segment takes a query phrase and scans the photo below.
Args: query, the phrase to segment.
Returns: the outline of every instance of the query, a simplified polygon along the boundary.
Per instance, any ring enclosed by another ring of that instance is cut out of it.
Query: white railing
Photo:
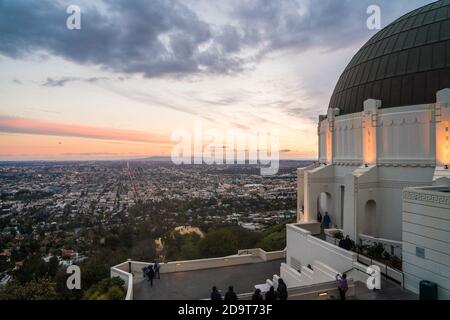
[[[269,261],[283,259],[286,257],[286,249],[278,251],[274,251],[268,252],[260,248],[255,248],[257,249],[248,249],[240,250],[238,251],[238,255],[250,254],[254,257],[258,257],[264,261]]]
[[[320,239],[314,236],[308,231],[302,228],[302,224],[291,224],[287,226],[288,259],[296,259],[302,266],[313,265],[314,261],[319,261],[331,267],[341,273],[352,268],[353,266],[353,262],[357,260],[357,254],[351,251],[346,250],[328,242]],[[288,261],[289,265],[292,261]]]
[[[367,266],[375,265],[379,267],[380,269],[381,274],[387,276],[387,277],[392,279],[399,283],[403,286],[404,284],[404,275],[402,271],[393,268],[384,263],[378,261],[360,254],[358,256],[358,262],[360,263],[354,263],[354,267],[359,270],[366,272],[367,268]]]
[[[121,264],[111,268],[110,273],[111,278],[118,277],[122,279],[125,282],[126,294],[125,300],[133,300],[133,274],[130,273],[122,270],[117,267],[123,265]]]
[[[375,243],[382,244],[386,252],[387,252],[392,255],[396,256],[400,258],[402,254],[402,242],[389,239],[373,237],[373,236],[362,234],[359,235],[362,244],[365,245],[374,245]]]

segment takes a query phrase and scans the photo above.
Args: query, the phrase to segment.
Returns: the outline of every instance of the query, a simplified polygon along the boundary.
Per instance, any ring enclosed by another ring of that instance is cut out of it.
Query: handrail
[[[372,276],[372,275],[366,272],[355,267],[352,267],[352,268],[344,272],[345,273],[347,273],[353,270],[356,270],[370,276]]]
[[[383,269],[384,273],[386,279],[390,279],[396,282],[400,282],[399,280],[389,276],[389,269],[393,270],[395,272],[400,273],[401,277],[402,277],[401,284],[404,289],[404,274],[403,270],[400,270],[392,267],[380,261],[374,259],[370,256],[361,255],[364,257],[368,259],[370,259],[370,265],[374,265],[374,260],[376,263],[375,265],[382,266],[384,270]],[[367,265],[364,261],[360,260],[360,255],[361,254],[357,253],[357,262],[358,262],[364,265]],[[381,272],[382,276],[383,272]]]

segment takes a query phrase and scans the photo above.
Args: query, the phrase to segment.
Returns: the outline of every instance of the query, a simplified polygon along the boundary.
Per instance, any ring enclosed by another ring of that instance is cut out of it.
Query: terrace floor
[[[146,280],[140,274],[136,274],[134,278],[134,289],[133,294],[134,300],[196,300],[209,298],[212,286],[216,286],[220,290],[223,296],[228,289],[228,285],[233,285],[236,293],[239,294],[253,292],[255,284],[262,284],[266,282],[266,279],[272,279],[274,274],[279,274],[280,270],[280,264],[285,260],[276,260],[268,262],[260,262],[249,264],[184,272],[161,274],[161,279],[155,279],[153,283],[153,287],[150,287],[150,283]]]
[[[135,274],[134,281],[134,290],[133,294],[135,300],[197,300],[209,298],[212,286],[216,286],[221,292],[223,296],[227,290],[229,285],[233,285],[236,293],[239,294],[253,292],[255,285],[265,283],[266,279],[271,279],[274,274],[279,274],[280,268],[280,264],[285,260],[276,260],[268,262],[260,262],[249,264],[184,272],[161,274],[161,279],[155,279],[152,288],[148,281],[143,278],[141,274]],[[381,280],[381,290],[374,291],[367,289],[366,285],[364,281],[364,277],[358,277],[357,274],[350,275],[355,279],[355,296],[347,298],[350,300],[418,300],[418,295],[410,291],[404,289],[398,284],[384,277]]]
[[[382,276],[381,283],[381,290],[374,291],[367,289],[366,284],[362,282],[358,281],[355,282],[355,297],[349,297],[349,300],[417,300],[419,299],[418,295],[408,290],[404,289],[398,284],[390,280],[386,279]]]

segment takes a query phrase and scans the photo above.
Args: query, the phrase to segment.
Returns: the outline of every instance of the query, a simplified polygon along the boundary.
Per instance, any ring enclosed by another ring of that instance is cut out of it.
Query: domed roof
[[[382,108],[430,103],[436,102],[436,92],[444,88],[450,88],[450,0],[441,0],[417,9],[401,17],[374,35],[355,55],[340,77],[331,98],[329,108],[340,108],[340,115],[363,111],[363,102],[370,98],[382,100]]]

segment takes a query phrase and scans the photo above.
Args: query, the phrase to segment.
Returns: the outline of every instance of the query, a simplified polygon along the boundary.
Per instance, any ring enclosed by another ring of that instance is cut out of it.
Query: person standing
[[[230,301],[234,301],[238,300],[238,298],[235,292],[234,293],[234,288],[233,286],[229,286],[228,291],[225,295],[224,301],[225,300]]]
[[[158,277],[156,278],[160,279],[160,265],[158,261],[155,261],[154,264],[155,278]]]
[[[147,274],[148,280],[150,283],[151,287],[153,287],[153,281],[155,274],[155,272],[153,266],[150,266],[149,265]]]
[[[348,234],[345,238],[343,245],[343,248],[347,250],[351,250],[352,246],[353,246],[352,241],[349,236]]]
[[[222,300],[222,297],[216,286],[213,286],[211,294],[211,300],[214,301],[218,301]]]
[[[329,214],[328,216],[328,212],[325,212],[325,214],[322,221],[322,225],[323,229],[329,229],[331,224],[331,220]]]
[[[252,301],[263,301],[263,296],[261,295],[261,291],[260,289],[256,289],[252,297]]]
[[[278,280],[277,297],[278,299],[282,301],[286,301],[288,298],[287,286],[282,278],[279,278]]]
[[[338,273],[336,276],[336,279],[338,287],[339,292],[340,294],[341,300],[346,300],[346,293],[348,290],[347,275],[344,273],[341,277]]]
[[[265,301],[276,301],[276,293],[273,286],[271,286],[269,290],[265,295]]]
[[[317,216],[317,221],[320,223],[322,223],[322,215],[320,211],[318,211]]]

